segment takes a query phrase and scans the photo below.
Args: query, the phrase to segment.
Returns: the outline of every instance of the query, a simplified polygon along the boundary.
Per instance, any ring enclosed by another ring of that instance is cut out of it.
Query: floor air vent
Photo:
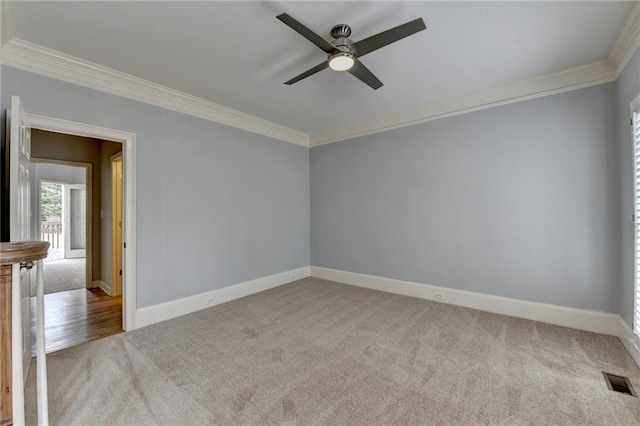
[[[607,385],[610,390],[629,395],[633,396],[637,398],[636,393],[627,377],[620,376],[605,372],[603,372]]]

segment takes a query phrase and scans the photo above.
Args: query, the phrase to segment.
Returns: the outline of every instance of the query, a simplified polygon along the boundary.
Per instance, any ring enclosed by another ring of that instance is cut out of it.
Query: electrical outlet
[[[215,298],[211,297],[207,299],[206,300],[206,305],[213,305],[214,303],[214,299]]]
[[[433,295],[433,299],[438,300],[444,300],[445,298],[443,293],[438,292],[434,292]]]

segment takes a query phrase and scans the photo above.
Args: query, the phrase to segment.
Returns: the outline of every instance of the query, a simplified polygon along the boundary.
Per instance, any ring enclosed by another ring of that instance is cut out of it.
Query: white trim
[[[111,296],[111,287],[101,280],[94,280],[92,283],[92,287],[95,288],[99,288],[104,291],[107,295]]]
[[[640,4],[636,5],[630,13],[611,50],[608,59],[550,74],[481,90],[457,97],[443,100],[397,114],[380,117],[310,135],[300,131],[266,120],[115,70],[16,38],[11,38],[11,1],[2,1],[0,11],[1,40],[0,59],[2,64],[93,89],[212,121],[299,145],[311,147],[448,117],[614,81],[640,46]]]
[[[12,351],[12,372],[11,383],[13,422],[16,425],[25,425],[24,386],[26,382],[25,368],[23,362],[23,352],[24,348],[23,341],[22,295],[20,271],[20,264],[15,262],[12,266],[12,309],[11,313],[12,317],[12,329],[11,333]]]
[[[43,259],[37,259],[37,269],[36,267],[37,277],[36,306],[36,323],[36,359],[36,384],[37,388],[36,393],[38,423],[42,425],[49,425],[48,396],[46,353],[45,322],[44,299],[44,286]]]
[[[311,135],[225,107],[215,103],[59,52],[21,40],[13,38],[0,50],[0,56],[4,65],[38,74],[161,107],[304,146],[315,146],[470,112],[614,81],[617,72],[609,59],[547,75],[482,90],[458,97],[436,102],[398,114],[381,117]]]
[[[619,75],[640,46],[640,3],[637,3],[631,11],[610,52],[609,58],[616,70],[616,79]]]
[[[115,95],[215,122],[303,146],[308,146],[309,138],[308,134],[244,113],[240,111],[115,70],[19,39],[13,38],[1,48],[0,55],[3,65],[35,73]]]
[[[100,139],[110,141],[122,143],[125,139],[134,134],[129,132],[111,129],[93,125],[82,123],[35,114],[29,114],[27,116],[38,124],[31,126],[41,130],[78,136],[83,136],[89,131],[100,134]]]
[[[616,77],[616,69],[609,59],[534,78],[485,89],[465,95],[436,102],[398,114],[380,117],[310,135],[173,89],[19,39],[13,38],[0,51],[0,58],[4,65],[79,85],[93,89],[238,128],[307,147],[316,146],[479,110],[545,96],[614,81]]]
[[[199,294],[139,309],[136,316],[136,324],[139,328],[174,318],[214,306],[289,283],[309,276],[311,270],[307,266],[229,286]],[[213,299],[213,303],[207,303],[208,299]]]
[[[385,116],[317,133],[311,135],[310,146],[313,147],[380,132],[494,107],[537,98],[615,81],[616,76],[614,67],[608,59],[551,74],[485,89],[472,93],[432,103],[418,108],[405,111],[398,114]]]
[[[391,293],[436,301],[433,297],[434,292],[442,294],[445,298],[437,301],[449,304],[505,315],[609,335],[619,336],[619,315],[614,314],[573,308],[514,299],[468,291],[454,289],[392,279],[319,267],[311,266],[311,276],[323,279]]]
[[[136,135],[133,133],[76,122],[33,114],[26,114],[31,127],[42,130],[112,141],[123,143],[124,173],[124,240],[127,246],[124,251],[123,290],[123,328],[127,331],[134,330],[136,326],[136,253],[135,237],[136,233],[136,208],[135,143]]]
[[[640,348],[636,344],[634,340],[634,335],[632,329],[622,317],[619,317],[619,327],[618,336],[624,346],[638,366],[640,366]]]

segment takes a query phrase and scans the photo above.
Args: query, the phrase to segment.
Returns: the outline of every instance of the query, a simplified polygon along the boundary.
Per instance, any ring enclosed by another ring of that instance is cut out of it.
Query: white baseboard
[[[107,295],[111,296],[111,287],[102,281],[100,280],[94,280],[92,283],[92,287],[95,288],[99,288],[103,290]]]
[[[618,336],[626,349],[634,360],[639,367],[640,365],[640,348],[636,344],[634,340],[634,336],[633,332],[631,328],[621,316],[619,319],[619,331]]]
[[[386,292],[409,296],[500,314],[604,334],[619,336],[619,327],[620,315],[614,314],[566,307],[508,298],[480,293],[422,284],[320,267],[310,266],[311,276],[328,280]],[[434,299],[434,292],[442,294],[444,298],[440,300]]]
[[[307,266],[188,297],[136,310],[136,328],[140,328],[273,288],[310,276],[351,285],[451,304],[494,313],[553,324],[561,326],[619,337],[621,341],[636,363],[640,366],[640,349],[634,342],[632,329],[620,315],[508,298],[461,290],[416,283],[314,266]],[[101,281],[93,281],[108,294],[112,290]],[[444,300],[435,300],[433,296],[434,292],[443,294]],[[214,303],[207,303],[208,299],[213,299]]]
[[[136,328],[140,328],[194,312],[276,287],[310,276],[310,267],[306,266],[253,280],[168,302],[143,308],[137,309],[135,322]],[[208,303],[209,299],[213,299],[213,303]]]

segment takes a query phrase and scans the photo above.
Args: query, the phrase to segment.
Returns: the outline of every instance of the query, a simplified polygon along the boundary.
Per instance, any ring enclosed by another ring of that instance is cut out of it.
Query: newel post
[[[13,322],[12,317],[14,313],[12,308],[13,300],[13,265],[30,268],[37,261],[46,257],[49,246],[49,242],[17,242],[13,243],[0,243],[0,426],[12,424],[19,417],[24,417],[25,414],[13,413],[13,398],[19,398],[22,402],[25,395],[14,395],[13,373],[12,350]],[[16,381],[22,385],[22,376]],[[15,361],[21,363],[21,358]],[[23,392],[21,385],[19,391]],[[18,298],[22,295],[16,294]]]

